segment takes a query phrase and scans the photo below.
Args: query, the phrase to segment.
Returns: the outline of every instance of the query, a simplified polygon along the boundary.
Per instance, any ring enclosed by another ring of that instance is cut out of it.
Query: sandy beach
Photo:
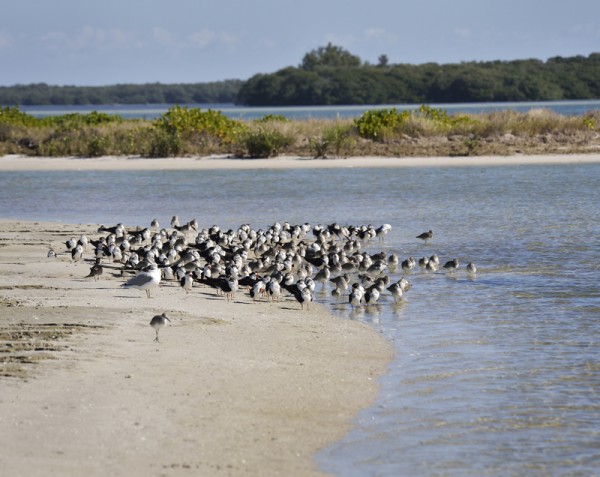
[[[149,158],[108,156],[97,158],[59,158],[20,156],[8,156],[0,157],[0,171],[55,170],[171,170],[222,169],[276,169],[363,167],[392,168],[403,167],[494,166],[527,164],[600,163],[600,154],[571,154],[549,155],[541,155],[489,156],[455,157],[405,157],[401,158],[385,157],[357,157],[326,159],[317,159],[302,157],[282,156],[266,159],[234,159],[221,156],[199,157],[189,157],[153,159]]]
[[[0,220],[0,333],[2,350],[0,408],[0,466],[4,474],[16,476],[147,475],[277,475],[322,476],[314,461],[315,452],[342,437],[351,427],[354,416],[376,398],[379,376],[384,372],[393,354],[391,346],[367,325],[337,318],[315,303],[306,311],[290,298],[279,303],[253,303],[247,293],[238,292],[235,301],[229,303],[210,288],[196,287],[187,295],[176,282],[163,284],[149,300],[143,291],[119,288],[124,279],[114,270],[106,270],[99,280],[86,278],[91,265],[84,261],[72,263],[63,242],[84,233],[95,238],[97,226]],[[161,330],[158,344],[149,322],[154,315],[166,312],[173,324]],[[59,253],[57,258],[46,257],[50,245]]]

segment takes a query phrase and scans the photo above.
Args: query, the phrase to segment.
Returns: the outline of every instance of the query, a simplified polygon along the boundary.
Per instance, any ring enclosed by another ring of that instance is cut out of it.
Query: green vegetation
[[[0,86],[0,105],[79,105],[128,104],[175,104],[196,103],[200,104],[219,103],[234,103],[243,80],[226,80],[218,82],[183,84],[163,84],[159,83],[139,84],[120,84],[108,86],[53,86],[43,83],[9,86]]]
[[[511,154],[521,153],[600,152],[600,112],[596,111],[580,116],[564,116],[542,109],[524,113],[508,110],[486,114],[450,115],[445,110],[423,105],[415,111],[400,111],[393,109],[368,110],[357,119],[313,120],[291,120],[278,116],[268,115],[258,120],[248,121],[231,120],[218,111],[175,106],[153,121],[124,119],[119,116],[95,112],[38,118],[11,107],[0,108],[0,156],[7,154],[94,157],[105,155],[155,157],[200,156],[219,154],[237,157],[271,157],[283,154],[314,157],[379,156],[411,156]]]
[[[585,56],[549,58],[546,62],[533,59],[509,61],[467,62],[456,64],[441,65],[432,63],[418,65],[400,64],[390,64],[386,55],[381,55],[377,66],[367,63],[343,49],[330,44],[306,54],[298,67],[288,67],[271,74],[257,74],[244,83],[237,97],[237,104],[253,106],[312,105],[380,104],[403,104],[502,101],[525,101],[600,98],[600,52]]]
[[[543,61],[532,59],[508,61],[467,62],[441,65],[434,63],[415,65],[390,63],[386,55],[380,55],[376,65],[364,62],[357,56],[338,46],[329,44],[306,53],[298,67],[287,67],[273,73],[256,75],[247,80],[229,80],[218,82],[186,84],[122,84],[98,87],[82,86],[50,86],[44,83],[0,87],[0,105],[166,104],[217,103],[232,103],[251,106],[320,105],[453,103],[458,102],[565,100],[600,98],[600,52],[588,56],[556,57]]]

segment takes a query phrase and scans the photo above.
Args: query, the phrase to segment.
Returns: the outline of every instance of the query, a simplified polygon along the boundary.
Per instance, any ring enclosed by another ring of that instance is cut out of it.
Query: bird
[[[403,291],[401,285],[397,282],[391,285],[386,289],[391,293],[395,303],[399,302],[401,299],[403,295]]]
[[[161,278],[161,273],[156,264],[151,264],[143,269],[136,275],[120,286],[127,288],[133,288],[141,290],[145,290],[148,298],[151,298],[151,289],[159,285]]]
[[[280,283],[276,280],[270,280],[268,284],[267,285],[267,290],[272,301],[279,301],[279,299],[281,295],[281,288]]]
[[[156,342],[160,342],[159,339],[159,332],[160,328],[166,326],[168,321],[170,324],[170,319],[167,317],[165,313],[160,314],[162,315],[157,315],[152,318],[150,322],[150,326],[155,329],[156,333],[156,336],[154,340]]]
[[[49,247],[49,249],[47,255],[48,258],[57,258],[57,257],[56,253],[52,247]]]
[[[309,307],[309,304],[312,300],[312,292],[311,294],[309,287],[305,287],[298,291],[294,291],[293,294],[296,300],[301,304],[301,308],[304,309],[304,304],[306,304],[306,308],[308,311]]]
[[[415,267],[416,266],[416,262],[413,257],[409,257],[408,259],[402,261],[401,266],[404,271],[408,271]]]
[[[363,287],[359,283],[355,283],[352,285],[352,289],[349,295],[349,302],[352,307],[359,306],[361,305],[363,300],[365,291]]]
[[[71,250],[71,255],[72,261],[80,261],[83,255],[83,247],[79,244],[78,244],[72,249]]]
[[[379,227],[375,230],[376,234],[377,237],[382,241],[384,241],[384,238],[386,234],[390,231],[391,231],[392,227],[390,224],[383,224],[383,225]]]
[[[94,280],[98,280],[102,274],[103,272],[103,268],[99,260],[96,260],[96,262],[90,269],[90,270],[89,274],[84,278],[89,278],[93,276]]]
[[[416,238],[423,240],[425,243],[433,237],[433,231],[431,230],[427,231],[429,232],[424,232],[417,236]]]
[[[380,296],[380,293],[378,289],[374,287],[369,290],[366,291],[363,298],[365,303],[367,305],[376,303]]]
[[[469,262],[466,267],[467,271],[471,274],[476,274],[477,270],[476,266],[473,262]]]
[[[180,284],[183,289],[185,290],[186,294],[189,293],[192,288],[194,279],[193,276],[193,272],[189,271],[180,279]]]
[[[448,261],[444,264],[443,268],[449,271],[453,271],[457,270],[459,266],[459,262],[458,259],[454,258],[453,260]]]

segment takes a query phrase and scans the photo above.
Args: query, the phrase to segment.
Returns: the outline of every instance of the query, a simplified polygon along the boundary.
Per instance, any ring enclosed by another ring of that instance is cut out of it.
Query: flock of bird
[[[422,257],[417,261],[411,257],[401,261],[396,253],[387,254],[383,252],[371,254],[363,249],[374,241],[383,241],[392,228],[390,224],[353,226],[334,223],[327,225],[276,223],[267,228],[255,230],[245,223],[236,230],[223,231],[217,226],[200,229],[196,218],[181,225],[177,216],[173,216],[169,229],[160,227],[155,219],[148,228],[127,229],[121,223],[110,227],[99,226],[99,239],[91,239],[84,235],[66,241],[65,245],[73,261],[90,260],[93,264],[86,278],[99,279],[105,268],[118,269],[121,275],[134,274],[120,286],[141,290],[150,298],[152,290],[164,282],[177,281],[187,294],[197,285],[212,287],[227,300],[234,300],[237,291],[246,290],[253,301],[278,301],[290,296],[298,302],[302,309],[308,309],[315,296],[317,287],[324,291],[328,285],[335,300],[345,299],[353,307],[376,304],[383,293],[388,292],[395,302],[399,302],[412,286],[405,276],[393,282],[389,273],[401,269],[404,274],[419,266],[423,272],[436,272],[440,267],[439,256]],[[156,331],[156,342],[159,330],[171,320],[164,314],[152,317],[151,325]],[[459,261],[455,258],[440,265],[445,271],[454,272],[459,268]],[[415,237],[427,243],[433,237],[433,231],[429,230]],[[469,274],[476,274],[476,268],[472,262],[466,267]],[[84,254],[93,253],[93,258],[85,259]],[[54,250],[50,249],[48,257],[56,256]]]

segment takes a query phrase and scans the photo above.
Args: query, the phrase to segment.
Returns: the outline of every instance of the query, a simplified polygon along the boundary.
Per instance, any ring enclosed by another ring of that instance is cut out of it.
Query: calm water
[[[243,107],[230,104],[190,104],[189,107],[218,110],[230,118],[248,120],[261,118],[268,114],[281,115],[290,119],[325,119],[359,117],[368,109],[389,108],[394,107],[400,110],[411,110],[418,109],[419,105],[402,104],[398,105],[310,106],[268,107]],[[507,109],[523,112],[538,108],[550,109],[560,114],[567,115],[580,115],[587,112],[600,109],[600,100],[578,100],[574,101],[505,102],[491,103],[473,103],[433,104],[432,106],[447,110],[449,114],[460,113],[487,113]],[[74,106],[21,106],[21,110],[39,117],[58,115],[69,113],[88,113],[94,110],[111,114],[117,114],[129,119],[134,118],[153,119],[165,113],[171,105],[96,105]]]
[[[184,221],[196,217],[202,226],[236,227],[244,222],[260,228],[281,220],[293,223],[391,224],[394,228],[383,243],[373,242],[370,251],[398,252],[402,258],[439,254],[442,262],[457,257],[462,269],[454,274],[413,271],[407,275],[414,287],[397,306],[385,293],[377,306],[353,310],[344,302],[330,303],[328,288],[317,297],[340,316],[370,323],[395,345],[397,355],[382,381],[382,389],[375,405],[359,415],[357,429],[317,457],[322,468],[341,476],[595,476],[600,465],[600,217],[600,164],[548,166],[310,170],[127,172],[12,172],[0,174],[0,217],[87,223],[148,225],[155,216],[165,225],[175,213]],[[413,237],[431,228],[436,234],[427,246]],[[463,267],[469,261],[476,262],[479,272],[470,278]]]

